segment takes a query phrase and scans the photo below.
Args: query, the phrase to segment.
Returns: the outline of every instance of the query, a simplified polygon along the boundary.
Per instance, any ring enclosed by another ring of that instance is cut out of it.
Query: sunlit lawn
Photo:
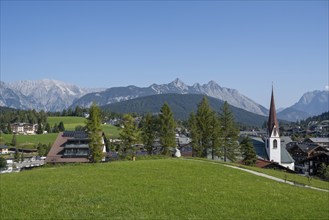
[[[241,171],[215,164],[175,159],[163,159],[161,160],[129,161],[100,164],[89,164],[44,168],[12,174],[1,175],[1,219],[326,219],[329,215],[329,194],[324,192],[292,186],[276,182]]]

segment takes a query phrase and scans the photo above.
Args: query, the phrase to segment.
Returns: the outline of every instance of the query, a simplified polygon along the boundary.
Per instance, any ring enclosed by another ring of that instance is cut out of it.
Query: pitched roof
[[[279,127],[277,118],[275,106],[274,97],[273,86],[272,88],[272,93],[271,98],[270,109],[268,121],[267,127],[268,125],[268,134],[271,135],[275,124],[276,128],[278,128]]]
[[[295,162],[294,160],[286,149],[284,145],[281,145],[281,163],[291,163]]]
[[[257,156],[263,159],[268,160],[268,156],[265,148],[265,144],[263,140],[261,139],[263,138],[257,137],[250,137],[252,143]]]
[[[308,139],[314,143],[328,143],[329,142],[329,138],[322,138],[319,137],[315,138],[310,138]]]

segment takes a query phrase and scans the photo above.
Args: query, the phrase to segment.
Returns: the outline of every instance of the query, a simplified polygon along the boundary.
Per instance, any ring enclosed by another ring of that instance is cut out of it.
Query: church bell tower
[[[267,137],[265,142],[267,154],[270,161],[273,161],[278,163],[281,164],[281,141],[279,133],[279,127],[277,118],[276,113],[274,98],[273,85],[272,88],[272,92],[271,99],[269,116],[267,126]]]

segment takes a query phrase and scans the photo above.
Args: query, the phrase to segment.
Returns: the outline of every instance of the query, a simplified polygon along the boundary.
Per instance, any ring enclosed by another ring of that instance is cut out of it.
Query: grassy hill
[[[22,148],[33,149],[39,143],[46,144],[48,145],[49,143],[53,144],[58,134],[56,133],[52,133],[50,134],[30,135],[18,135],[16,136],[17,146],[18,148]],[[1,134],[0,143],[4,144],[9,143],[11,143],[13,136],[13,134]]]
[[[31,149],[35,147],[38,143],[47,144],[51,143],[52,145],[55,140],[58,134],[56,133],[49,133],[51,134],[29,135],[17,135],[16,138],[17,142],[17,146],[20,148],[27,148]],[[56,122],[56,124],[59,124],[61,120],[63,122],[66,130],[74,130],[77,125],[85,126],[85,123],[86,119],[81,117],[48,117],[48,122],[52,128]],[[117,138],[119,135],[119,130],[117,127],[110,125],[101,125],[103,131],[108,138]],[[1,144],[11,143],[13,136],[13,134],[1,134],[0,141]]]
[[[84,126],[85,126],[86,120],[86,118],[80,117],[74,117],[69,116],[65,117],[48,117],[48,122],[52,128],[56,122],[58,124],[62,121],[63,121],[65,129],[66,130],[75,130],[75,127],[79,125]],[[118,128],[112,125],[106,124],[107,125],[102,124],[101,127],[106,136],[111,138],[115,138],[119,137],[119,132]]]
[[[149,112],[154,113],[158,113],[165,102],[167,102],[173,112],[175,119],[186,120],[189,116],[192,111],[196,112],[197,106],[201,101],[204,95],[192,94],[162,94],[158,95],[155,95],[133,99],[121,102],[114,103],[100,107],[103,109],[109,110],[113,112],[122,113],[133,113],[144,114]],[[231,106],[229,106],[234,116],[236,121],[240,123],[245,125],[256,126],[260,127],[265,122],[263,121],[267,121],[267,117],[255,114],[242,109]],[[224,102],[220,100],[208,96],[209,104],[214,111],[220,112]]]
[[[0,215],[1,219],[139,219],[325,219],[329,216],[328,193],[288,185],[276,182],[241,171],[215,164],[175,159],[115,162],[102,164],[89,164],[44,168],[18,173],[6,175],[1,175],[1,206]]]

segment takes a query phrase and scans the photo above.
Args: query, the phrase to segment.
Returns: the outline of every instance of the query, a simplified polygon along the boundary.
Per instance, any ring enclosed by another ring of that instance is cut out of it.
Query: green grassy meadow
[[[17,142],[17,146],[20,148],[26,148],[30,149],[35,148],[35,146],[39,143],[46,144],[53,143],[58,135],[57,133],[48,133],[50,134],[32,135],[17,135],[16,138]],[[75,127],[79,125],[84,126],[85,126],[85,123],[86,119],[81,117],[48,117],[48,122],[52,128],[56,122],[58,124],[61,122],[59,121],[63,121],[65,129],[66,130],[75,130]],[[117,127],[110,125],[101,125],[101,127],[107,138],[118,138],[119,136],[119,130]],[[0,140],[1,144],[11,143],[12,142],[13,134],[1,134]]]
[[[49,143],[53,144],[58,134],[56,133],[50,133],[50,134],[30,135],[16,135],[17,146],[18,148],[22,148],[33,149],[39,143],[46,144],[48,145]],[[13,134],[1,134],[1,141],[3,144],[12,142]]]
[[[62,121],[63,121],[65,129],[66,130],[75,130],[75,127],[79,125],[84,126],[85,126],[86,120],[85,118],[81,117],[72,117],[69,116],[65,117],[48,117],[48,122],[52,128],[56,122],[58,124]],[[119,137],[119,132],[117,127],[110,125],[107,124],[107,125],[102,124],[101,127],[107,138],[115,138]]]
[[[64,124],[65,130],[75,130],[75,127],[79,125],[84,126],[85,126],[86,120],[85,118],[81,117],[73,117],[69,116],[63,117],[65,116],[61,116],[59,117],[49,117],[48,116],[47,121],[50,125],[52,128],[56,123],[57,125],[62,121]]]
[[[54,167],[47,167],[18,173],[6,174],[1,175],[1,206],[0,215],[1,219],[326,219],[329,215],[329,193],[287,185],[260,177],[238,170],[211,163],[202,163],[192,160],[170,159],[144,160],[116,162],[111,163],[71,165]]]

